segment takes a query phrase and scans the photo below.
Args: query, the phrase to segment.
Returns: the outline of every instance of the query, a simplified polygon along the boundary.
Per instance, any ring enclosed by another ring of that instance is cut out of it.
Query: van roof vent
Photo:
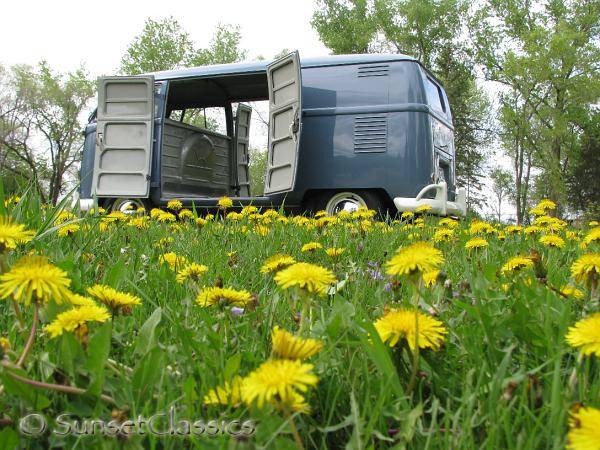
[[[372,115],[356,116],[354,123],[354,149],[355,153],[384,152],[387,150],[387,116],[383,114]]]
[[[358,77],[361,78],[365,77],[382,76],[388,76],[389,68],[389,64],[378,64],[374,65],[367,65],[358,67]]]

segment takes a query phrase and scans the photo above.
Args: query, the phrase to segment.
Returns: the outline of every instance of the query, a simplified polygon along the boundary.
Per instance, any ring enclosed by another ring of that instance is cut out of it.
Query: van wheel
[[[372,192],[364,190],[358,190],[354,191],[324,192],[317,201],[317,209],[324,210],[330,215],[334,215],[342,211],[346,211],[351,212],[355,211],[361,207],[365,207],[380,212],[384,211],[384,204],[378,195]]]
[[[112,212],[121,212],[127,214],[131,214],[135,212],[138,208],[144,208],[148,211],[149,204],[145,199],[137,198],[118,198],[109,203],[109,210]]]

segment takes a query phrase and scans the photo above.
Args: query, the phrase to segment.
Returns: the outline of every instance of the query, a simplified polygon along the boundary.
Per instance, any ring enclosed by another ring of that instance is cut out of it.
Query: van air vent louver
[[[356,153],[375,152],[385,152],[387,148],[387,116],[384,114],[360,116],[355,118],[354,127],[354,150]]]
[[[382,76],[388,76],[389,69],[389,65],[385,64],[381,65],[376,65],[358,66],[358,77],[361,78],[365,77]]]

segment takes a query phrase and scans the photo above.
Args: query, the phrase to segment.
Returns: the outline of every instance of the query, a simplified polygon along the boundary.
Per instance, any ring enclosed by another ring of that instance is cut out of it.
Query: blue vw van
[[[464,215],[466,211],[465,192],[455,186],[455,157],[452,119],[447,97],[439,81],[416,60],[405,55],[345,55],[301,60],[296,51],[278,60],[208,66],[161,72],[138,76],[100,78],[98,88],[98,107],[87,125],[81,168],[80,207],[89,208],[96,198],[99,204],[114,210],[124,210],[134,206],[164,206],[171,199],[180,199],[184,205],[214,209],[220,196],[230,196],[238,206],[281,207],[295,212],[325,210],[330,214],[363,206],[382,211],[412,211],[423,205],[430,205],[433,212],[442,215]],[[252,111],[247,102],[268,100],[268,159],[264,192],[251,192],[249,165],[249,133]],[[220,127],[211,126],[206,110],[220,114]]]

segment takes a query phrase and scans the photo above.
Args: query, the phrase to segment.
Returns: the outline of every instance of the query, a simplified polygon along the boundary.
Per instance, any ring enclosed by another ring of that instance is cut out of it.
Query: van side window
[[[426,89],[427,100],[430,107],[441,112],[446,112],[446,109],[441,90],[438,85],[433,82],[428,76],[425,83]]]

